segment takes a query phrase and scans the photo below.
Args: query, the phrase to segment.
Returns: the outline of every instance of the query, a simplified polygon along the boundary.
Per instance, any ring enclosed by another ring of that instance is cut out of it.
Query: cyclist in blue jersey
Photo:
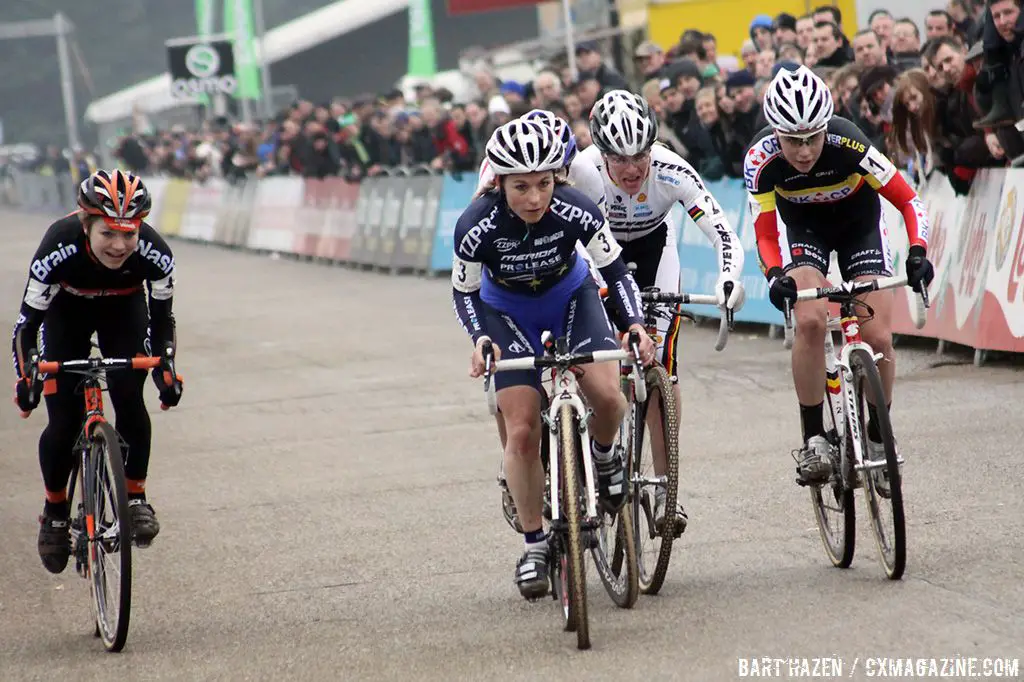
[[[644,330],[639,290],[619,255],[621,251],[598,207],[583,194],[565,185],[555,172],[564,166],[564,146],[547,125],[520,119],[498,127],[485,147],[489,165],[498,178],[498,190],[477,198],[460,217],[455,228],[452,282],[454,305],[458,317],[475,344],[469,373],[475,378],[484,372],[483,343],[491,340],[496,356],[515,358],[540,355],[542,330],[565,336],[573,353],[612,350],[620,346],[585,261],[576,252],[577,241],[586,247],[629,326],[640,334],[641,362],[651,362],[655,346]],[[505,424],[504,471],[527,545],[516,567],[515,580],[523,597],[534,600],[547,594],[549,583],[547,539],[542,526],[544,474],[540,458],[540,374],[536,371],[509,371],[495,375],[498,406]],[[614,363],[590,365],[578,381],[593,413],[590,429],[601,507],[616,512],[626,500],[623,461],[612,445],[626,406]]]

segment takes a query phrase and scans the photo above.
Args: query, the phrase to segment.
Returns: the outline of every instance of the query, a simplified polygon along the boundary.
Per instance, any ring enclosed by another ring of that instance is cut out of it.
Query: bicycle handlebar
[[[863,294],[906,286],[908,281],[906,276],[891,276],[868,281],[844,282],[837,286],[802,289],[797,291],[797,301],[804,301],[824,299],[836,303],[848,302]],[[927,320],[925,311],[929,306],[927,287],[917,294],[911,308],[911,317],[917,329],[921,329]],[[786,299],[783,312],[785,324],[784,348],[792,349],[794,335],[792,313],[792,303]]]
[[[161,366],[163,359],[159,357],[136,357],[134,358],[92,358],[81,360],[59,361],[44,361],[37,364],[39,373],[46,374],[54,374],[64,371],[113,370],[122,369],[145,370],[156,368]]]
[[[680,293],[679,294],[662,292],[641,292],[641,300],[647,303],[662,303],[718,306],[718,299],[716,295],[700,295]],[[728,335],[734,328],[734,312],[732,308],[724,307],[724,313],[720,319],[719,333],[714,347],[716,351],[723,351],[728,341]],[[733,282],[726,282],[723,289],[727,300],[733,289]]]

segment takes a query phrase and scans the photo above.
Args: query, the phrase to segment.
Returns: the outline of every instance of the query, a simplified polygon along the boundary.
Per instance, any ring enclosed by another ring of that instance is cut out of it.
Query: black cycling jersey
[[[24,376],[27,352],[36,347],[38,331],[56,297],[80,297],[88,299],[138,295],[148,290],[149,316],[152,343],[159,353],[168,344],[174,345],[174,321],[172,307],[174,280],[174,258],[165,240],[146,222],[141,223],[137,249],[118,270],[112,270],[102,265],[91,252],[82,222],[76,213],[58,220],[47,230],[33,258],[19,316],[14,329],[12,344],[13,363],[17,376]]]

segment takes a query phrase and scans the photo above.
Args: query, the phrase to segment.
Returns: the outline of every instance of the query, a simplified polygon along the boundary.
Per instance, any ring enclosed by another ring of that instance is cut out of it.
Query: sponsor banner
[[[994,228],[988,234],[989,246],[985,249],[988,256],[987,274],[978,326],[979,347],[994,350],[1024,352],[1024,172],[1014,169],[1006,172]]]
[[[379,231],[383,210],[385,177],[381,176],[364,179],[361,185],[356,208],[356,221],[357,225],[351,246],[350,261],[356,264],[363,265],[372,263],[379,239]]]
[[[302,203],[297,212],[298,218],[294,235],[294,242],[291,252],[297,255],[312,257],[317,253],[327,217],[327,213],[330,202],[330,193],[329,186],[321,179],[308,178],[303,180],[303,188]]]
[[[418,249],[413,259],[412,267],[418,271],[426,271],[430,268],[430,264],[435,232],[437,228],[440,202],[444,179],[439,176],[430,176],[426,185],[426,197],[423,210],[423,223],[419,235]]]
[[[359,195],[359,185],[348,182],[340,178],[323,179],[325,194],[321,196],[321,209],[325,212],[321,236],[314,255],[318,258],[338,262],[349,261],[352,239],[356,229],[356,206]]]
[[[228,186],[216,218],[214,241],[219,244],[231,246],[240,246],[246,243],[249,223],[252,219],[252,207],[257,185],[259,181],[253,178]]]
[[[164,236],[178,236],[181,232],[181,227],[192,186],[189,182],[177,178],[168,180],[164,192],[160,214],[150,213],[158,216],[151,222]]]
[[[758,265],[754,227],[749,215],[746,190],[742,181],[729,179],[704,183],[720,204],[734,230],[737,234],[745,255],[742,280],[746,295],[744,307],[734,315],[737,321],[782,325],[783,315],[769,302],[767,282]],[[679,251],[681,288],[685,293],[714,294],[719,272],[717,252],[705,235],[678,203],[671,213],[677,232],[677,243]],[[690,313],[715,318],[721,316],[717,306],[684,306]]]
[[[454,252],[453,239],[456,224],[462,213],[471,202],[475,191],[478,178],[472,174],[463,174],[457,179],[449,174],[444,177],[441,191],[436,228],[433,237],[433,246],[429,264],[430,270],[434,273],[451,271]]]
[[[149,189],[152,200],[152,206],[149,215],[145,221],[153,225],[155,218],[161,215],[168,180],[164,178],[155,178],[145,181],[145,185]]]
[[[248,248],[277,252],[290,253],[294,246],[298,209],[302,206],[304,189],[303,180],[299,178],[285,177],[271,177],[260,180],[256,189],[253,207],[253,214],[247,241]]]
[[[218,214],[228,192],[229,186],[227,182],[220,178],[210,178],[201,184],[193,184],[189,192],[181,224],[179,235],[184,238],[210,242],[216,241],[215,236]]]
[[[426,176],[410,177],[406,184],[395,244],[395,250],[391,265],[397,269],[412,269],[417,267],[421,246],[421,234],[428,224],[428,195],[433,178]],[[433,208],[436,215],[436,203]]]
[[[398,239],[398,230],[402,215],[402,210],[406,195],[406,188],[413,179],[401,177],[387,177],[384,184],[385,188],[379,234],[379,246],[375,250],[372,264],[380,268],[391,268],[395,258]]]
[[[171,95],[175,98],[189,98],[201,95],[220,94],[233,95],[238,88],[238,82],[235,76],[235,64],[233,47],[230,39],[207,40],[197,37],[169,41],[167,48],[168,63],[171,80]]]

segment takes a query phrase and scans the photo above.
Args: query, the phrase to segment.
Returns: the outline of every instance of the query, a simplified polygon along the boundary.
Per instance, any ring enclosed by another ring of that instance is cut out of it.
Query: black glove
[[[772,304],[780,311],[785,311],[785,301],[788,300],[794,305],[797,300],[797,286],[795,281],[792,277],[785,275],[781,268],[774,268],[768,272],[769,286],[769,297]]]
[[[29,413],[40,405],[41,392],[32,388],[29,378],[24,377],[17,380],[15,387],[15,402],[22,413]]]
[[[183,380],[180,374],[175,374],[173,379],[170,372],[158,367],[153,369],[152,376],[158,391],[162,407],[166,408],[178,406],[183,390]]]
[[[927,258],[925,248],[919,245],[914,245],[910,247],[905,267],[908,283],[915,292],[922,293],[925,288],[930,285],[934,277],[934,268]]]

